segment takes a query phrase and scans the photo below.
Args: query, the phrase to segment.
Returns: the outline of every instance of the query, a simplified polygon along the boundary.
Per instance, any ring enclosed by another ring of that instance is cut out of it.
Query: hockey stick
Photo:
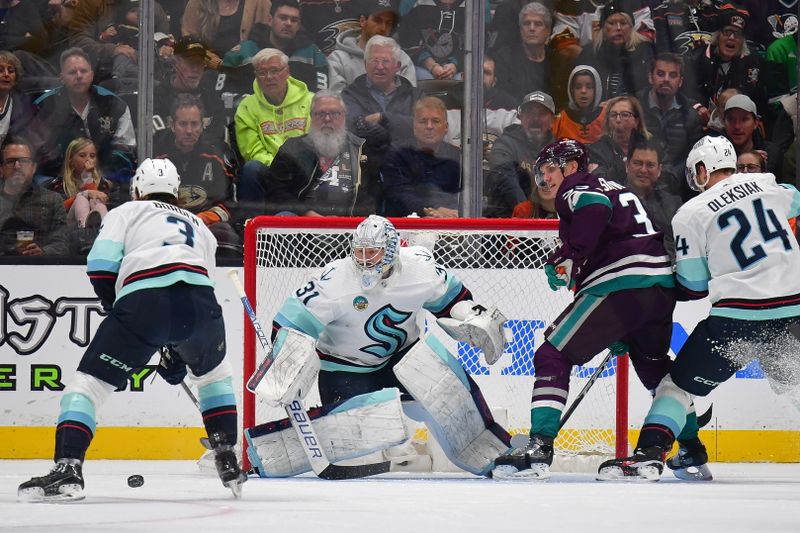
[[[609,350],[606,356],[591,376],[588,381],[569,407],[562,415],[559,425],[559,430],[562,429],[597,379],[598,379],[613,356],[612,352]]]
[[[371,464],[350,466],[334,465],[327,458],[323,448],[301,399],[299,398],[284,406],[288,417],[299,438],[299,442],[303,449],[315,474],[321,479],[338,480],[360,478],[389,472],[391,463],[387,461]],[[247,386],[251,393],[274,361],[272,354],[272,349],[249,301],[235,269],[231,269],[227,274],[235,286],[241,301],[255,331],[265,355],[264,359],[248,382]]]

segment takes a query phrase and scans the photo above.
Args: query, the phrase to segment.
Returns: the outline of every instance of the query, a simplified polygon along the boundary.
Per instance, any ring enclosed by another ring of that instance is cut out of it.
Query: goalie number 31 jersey
[[[672,220],[676,249],[676,277],[681,288],[697,298],[708,294],[712,305],[711,315],[746,320],[764,320],[800,316],[800,249],[787,220],[800,215],[800,194],[792,185],[778,185],[773,174],[733,174],[683,205]]]

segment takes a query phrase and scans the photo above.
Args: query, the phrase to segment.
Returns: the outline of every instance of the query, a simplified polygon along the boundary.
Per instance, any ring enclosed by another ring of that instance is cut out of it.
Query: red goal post
[[[392,218],[404,245],[422,245],[431,248],[438,263],[461,279],[479,303],[498,306],[508,319],[506,326],[512,339],[500,360],[490,368],[477,350],[449,338],[428,316],[420,330],[433,333],[445,343],[479,385],[498,422],[514,433],[526,432],[530,425],[530,400],[534,371],[532,363],[534,350],[541,344],[546,326],[559,314],[573,297],[565,290],[554,292],[549,289],[543,269],[546,258],[557,245],[558,221],[522,219],[464,219]],[[269,329],[275,314],[286,298],[308,281],[308,277],[328,262],[349,255],[350,235],[362,218],[328,217],[257,217],[248,221],[245,232],[244,261],[244,286],[249,299],[263,327]],[[602,373],[562,431],[556,443],[557,457],[628,456],[628,365],[627,358],[615,358]],[[243,386],[243,429],[286,416],[283,411],[268,408]],[[249,320],[245,315],[243,377],[245,383],[263,356]],[[568,406],[606,354],[601,353],[584,366],[573,369]],[[306,404],[310,406],[319,401],[316,391],[309,395]]]

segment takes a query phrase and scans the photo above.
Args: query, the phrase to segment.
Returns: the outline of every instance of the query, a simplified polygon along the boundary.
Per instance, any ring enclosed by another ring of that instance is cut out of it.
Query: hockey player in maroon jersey
[[[553,458],[553,442],[559,431],[560,420],[568,395],[572,365],[584,365],[598,353],[613,345],[616,352],[628,351],[633,366],[645,387],[652,391],[672,366],[668,353],[672,329],[672,313],[675,303],[671,263],[662,243],[662,233],[656,232],[637,196],[619,183],[600,178],[588,173],[587,148],[573,139],[561,139],[546,146],[539,155],[535,164],[536,182],[541,187],[557,188],[556,209],[560,218],[559,235],[562,245],[548,258],[545,268],[551,290],[567,287],[575,292],[575,299],[547,329],[544,343],[535,351],[534,364],[536,375],[532,396],[530,441],[525,447],[510,450],[496,459],[493,474],[496,478],[516,478],[547,479]],[[687,416],[687,429],[680,439],[703,448],[697,437],[696,415]]]

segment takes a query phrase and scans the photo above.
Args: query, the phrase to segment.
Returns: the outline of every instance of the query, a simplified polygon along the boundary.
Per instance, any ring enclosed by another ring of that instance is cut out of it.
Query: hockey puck
[[[132,488],[136,488],[140,487],[144,484],[144,480],[143,476],[139,475],[132,475],[127,478],[127,482],[128,486]]]

